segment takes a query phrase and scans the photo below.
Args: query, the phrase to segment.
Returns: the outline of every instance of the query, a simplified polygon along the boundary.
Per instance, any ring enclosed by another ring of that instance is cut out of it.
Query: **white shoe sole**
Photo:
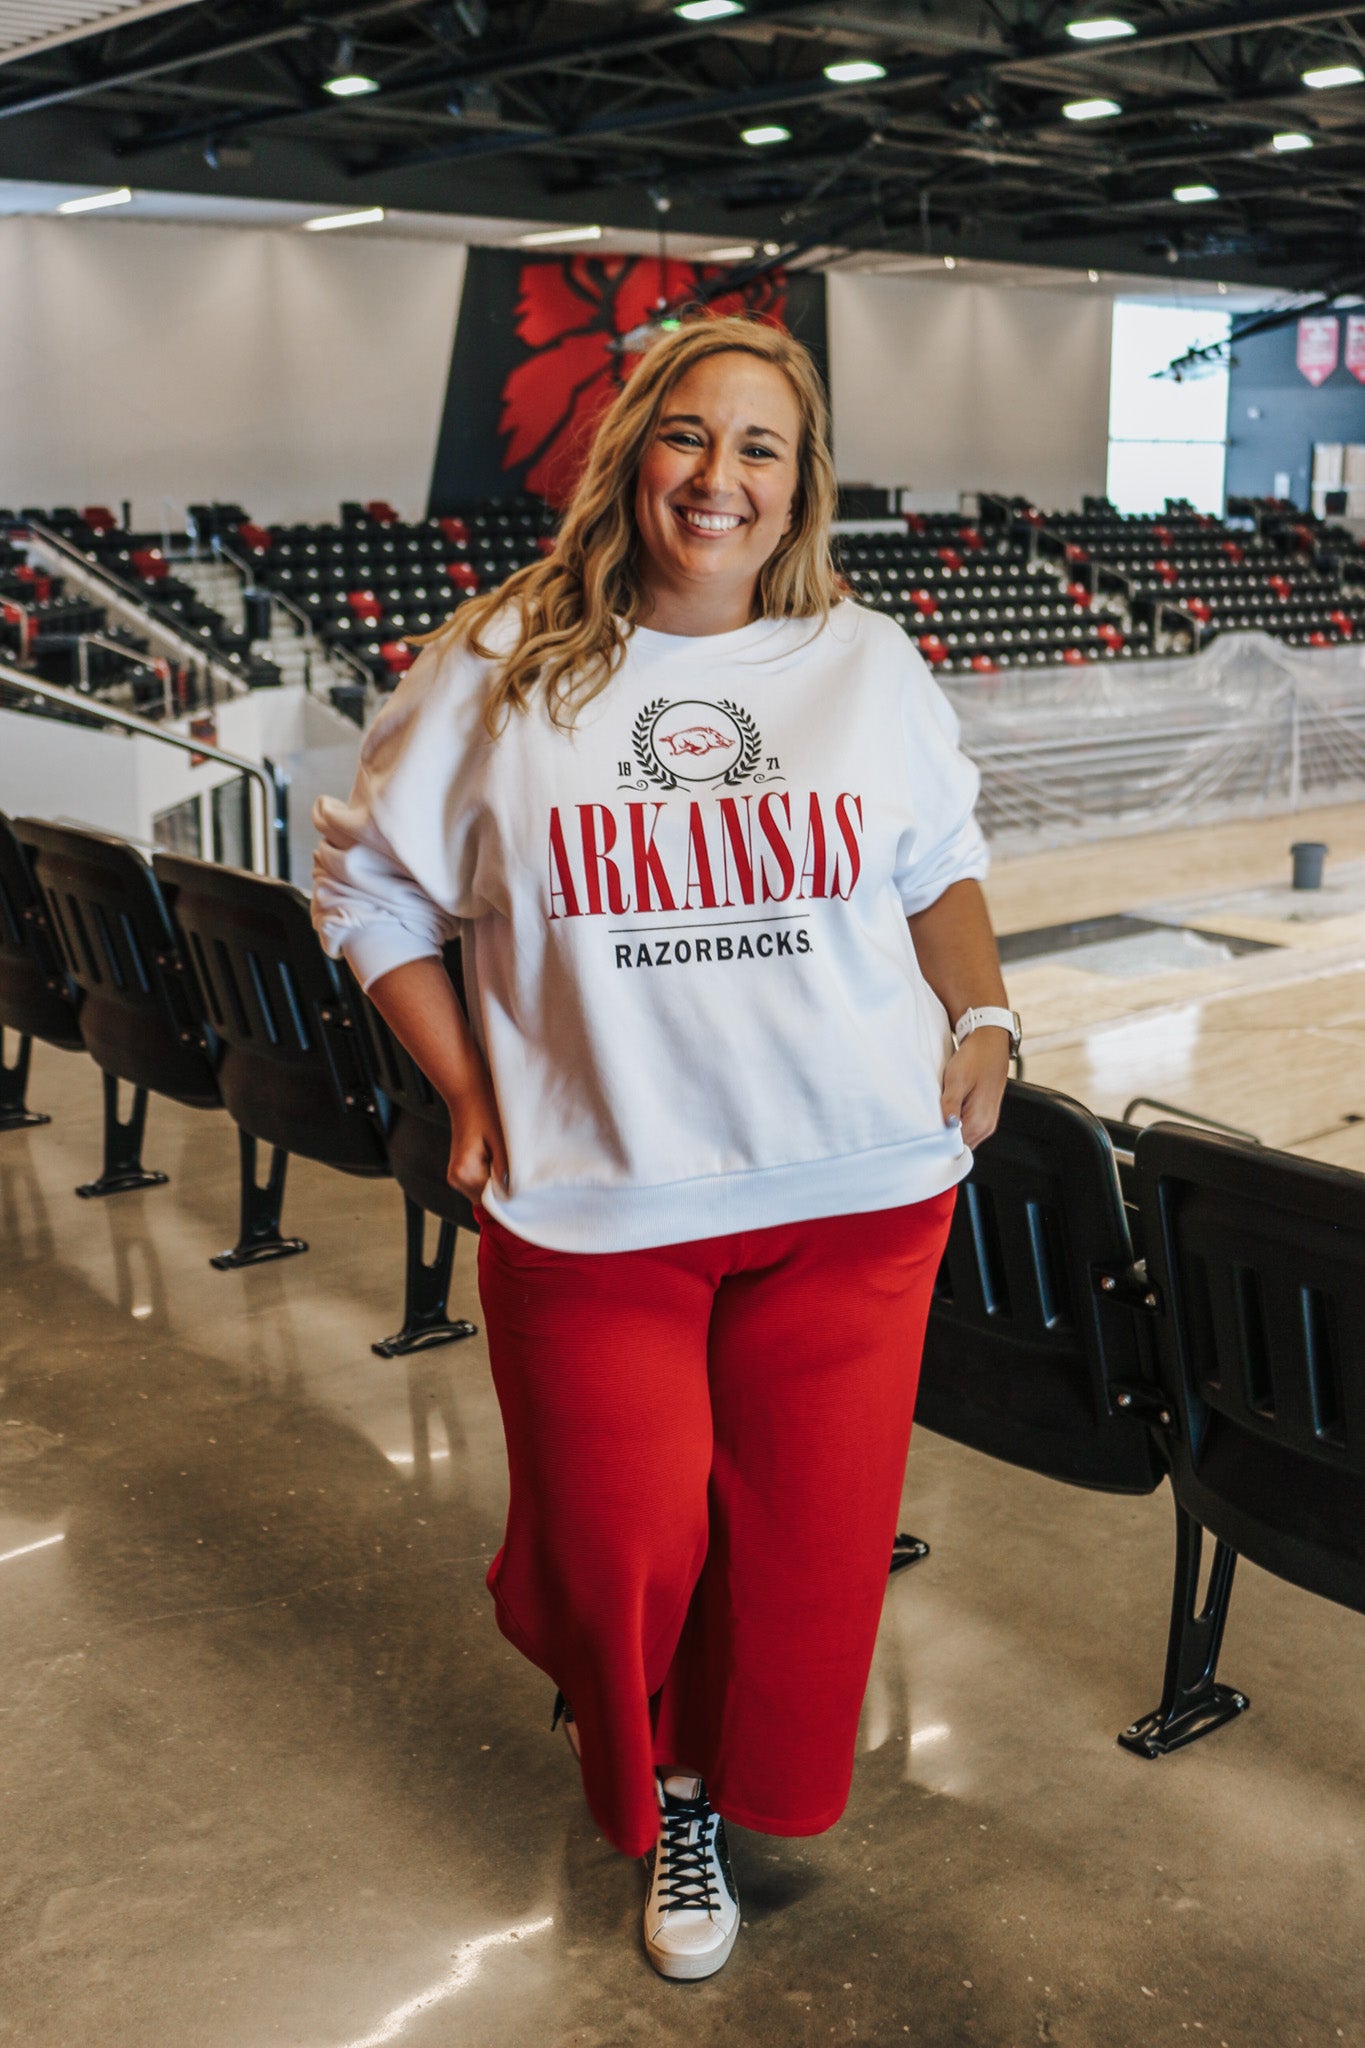
[[[716,1974],[728,1960],[737,1939],[740,1923],[738,1917],[726,1940],[718,1948],[695,1954],[676,1953],[658,1948],[645,1937],[644,1944],[649,1963],[660,1976],[677,1981],[698,1981]]]

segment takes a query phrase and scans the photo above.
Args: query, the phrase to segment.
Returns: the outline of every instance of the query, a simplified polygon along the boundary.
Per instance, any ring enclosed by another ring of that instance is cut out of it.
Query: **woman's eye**
[[[764,444],[754,444],[744,450],[745,455],[758,456],[767,459],[775,459],[776,451]]]
[[[699,437],[684,430],[676,430],[663,436],[669,445],[682,447],[687,446],[700,446],[700,441]]]

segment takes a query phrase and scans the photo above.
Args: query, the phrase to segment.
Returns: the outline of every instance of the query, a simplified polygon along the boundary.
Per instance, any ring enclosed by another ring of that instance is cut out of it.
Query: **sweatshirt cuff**
[[[904,914],[911,916],[932,906],[953,883],[967,879],[983,881],[989,870],[989,849],[973,816],[969,816],[961,827],[933,852],[929,858],[896,879]]]
[[[441,958],[440,949],[429,940],[396,922],[371,923],[346,934],[341,943],[341,950],[356,978],[366,990],[383,975],[402,965],[421,958]]]

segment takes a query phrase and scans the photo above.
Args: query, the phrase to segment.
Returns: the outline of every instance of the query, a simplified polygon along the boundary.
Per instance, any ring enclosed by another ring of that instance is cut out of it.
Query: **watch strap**
[[[1011,1056],[1018,1055],[1021,1043],[1021,1023],[1017,1012],[1000,1006],[971,1007],[962,1014],[953,1029],[954,1042],[959,1045],[971,1031],[982,1026],[992,1026],[1005,1029],[1009,1035]]]

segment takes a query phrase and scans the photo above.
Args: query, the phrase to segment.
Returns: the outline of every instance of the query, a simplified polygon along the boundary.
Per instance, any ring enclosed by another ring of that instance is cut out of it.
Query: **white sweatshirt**
[[[461,646],[426,649],[369,729],[350,801],[319,800],[313,917],[327,951],[345,956],[363,985],[461,936],[471,1025],[489,1064],[508,1148],[509,1188],[487,1185],[482,1205],[518,1236],[553,1250],[621,1251],[918,1202],[967,1174],[972,1156],[939,1109],[950,1022],[921,974],[906,920],[959,879],[985,875],[987,852],[972,813],[979,777],[957,748],[954,713],[893,621],[843,601],[826,623],[770,619],[700,639],[635,629],[622,667],[566,735],[539,703],[490,742],[480,721],[490,665]]]

